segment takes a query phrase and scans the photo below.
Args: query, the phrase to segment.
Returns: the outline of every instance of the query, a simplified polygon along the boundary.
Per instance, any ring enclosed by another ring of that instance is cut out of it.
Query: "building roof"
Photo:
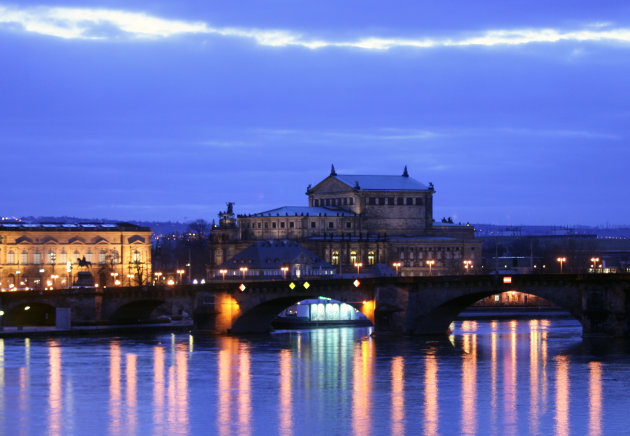
[[[321,207],[284,206],[279,208],[252,214],[247,216],[258,217],[285,216],[354,216],[354,213],[344,211],[340,209]]]
[[[345,184],[354,187],[358,185],[361,190],[405,191],[426,191],[430,189],[429,187],[408,176],[384,175],[350,175],[339,174],[332,176]]]
[[[251,269],[278,269],[283,265],[297,264],[308,265],[312,267],[333,268],[332,266],[296,242],[281,240],[275,240],[271,241],[259,241],[246,248],[220,266],[232,269],[246,266]]]
[[[149,227],[144,227],[122,222],[116,223],[24,223],[21,222],[17,223],[0,223],[0,231],[70,231],[72,232],[83,231],[151,231]]]

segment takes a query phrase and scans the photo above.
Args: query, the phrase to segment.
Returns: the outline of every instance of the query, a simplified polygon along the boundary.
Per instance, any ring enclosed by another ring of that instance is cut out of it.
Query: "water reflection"
[[[581,330],[554,321],[534,320],[530,321],[475,321],[455,323],[454,349],[447,343],[372,337],[364,330],[338,329],[280,333],[268,338],[196,337],[182,335],[96,340],[89,338],[62,338],[51,340],[0,339],[0,434],[109,434],[205,434],[234,435],[326,433],[345,434],[547,434],[618,434],[630,401],[625,399],[627,372],[630,356],[618,353],[612,366],[584,354],[574,359]]]

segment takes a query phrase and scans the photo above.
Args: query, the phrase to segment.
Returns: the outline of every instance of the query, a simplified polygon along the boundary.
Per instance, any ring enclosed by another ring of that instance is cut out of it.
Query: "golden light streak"
[[[475,435],[477,432],[477,373],[477,352],[476,348],[477,342],[477,335],[466,334],[464,337],[464,349],[465,353],[462,357],[462,412],[461,416],[462,422],[462,434],[469,435]]]
[[[220,436],[226,436],[230,435],[230,426],[232,421],[231,410],[231,403],[232,399],[231,392],[232,362],[233,352],[230,346],[235,339],[227,337],[221,338],[220,347],[218,354],[218,382],[217,386],[218,392],[218,432]]]
[[[237,399],[238,403],[238,421],[239,425],[238,434],[241,436],[246,436],[250,435],[252,430],[251,425],[251,382],[250,359],[250,350],[248,345],[244,343],[240,343],[238,354],[239,362],[239,390]]]
[[[530,420],[529,424],[531,433],[535,434],[539,434],[539,415],[540,411],[539,398],[539,341],[540,333],[538,329],[538,320],[530,320],[529,325],[530,323],[530,409],[529,414]]]
[[[497,384],[498,380],[498,361],[497,352],[498,344],[497,321],[491,321],[491,328],[492,329],[491,336],[491,428],[495,433],[497,430],[498,396]]]
[[[126,396],[125,407],[127,419],[126,420],[126,424],[125,433],[130,434],[136,434],[137,430],[138,416],[137,391],[137,355],[132,353],[127,353],[126,356],[125,372],[126,382],[126,390],[125,392]]]
[[[165,424],[164,420],[165,416],[165,350],[160,346],[155,346],[153,352],[153,429],[154,434],[161,434],[165,433]]]
[[[353,359],[354,377],[353,382],[352,405],[352,426],[353,434],[358,435],[365,435],[369,433],[371,426],[370,412],[371,406],[371,389],[373,349],[371,340],[365,340],[360,342],[360,346],[355,347]]]
[[[504,367],[504,423],[503,432],[506,434],[517,434],[517,422],[518,418],[517,411],[517,396],[518,392],[517,379],[517,334],[518,322],[514,320],[510,322],[510,343],[509,354],[505,354]]]
[[[603,434],[602,427],[602,403],[603,399],[602,392],[602,362],[589,362],[589,436],[600,436]]]
[[[569,368],[569,361],[567,356],[556,356],[556,376],[555,378],[556,384],[555,433],[557,435],[564,436],[568,436],[570,428],[569,413],[569,397],[570,391]]]
[[[110,427],[109,434],[116,435],[121,435],[122,433],[121,411],[122,405],[121,372],[121,356],[120,343],[113,341],[110,346],[109,403]]]
[[[405,414],[404,380],[404,358],[401,356],[397,356],[392,359],[391,366],[391,372],[392,388],[391,395],[392,399],[391,410],[391,422],[392,424],[391,435],[401,435],[405,434],[404,418]]]
[[[427,354],[425,358],[424,396],[424,435],[437,435],[439,427],[438,381],[438,364],[436,356],[433,354]]]
[[[292,355],[290,350],[284,349],[280,351],[279,360],[280,358],[279,367],[280,365],[279,379],[279,434],[285,436],[291,436],[293,433],[293,424],[292,369]]]
[[[62,367],[62,352],[57,341],[52,340],[48,343],[49,355],[49,397],[48,406],[49,410],[48,415],[48,435],[63,435],[62,425],[63,405]]]
[[[178,432],[185,434],[189,434],[189,428],[188,409],[189,405],[188,396],[189,391],[188,382],[188,361],[189,349],[183,344],[179,344],[176,351],[176,402],[175,406],[176,410],[176,420]]]

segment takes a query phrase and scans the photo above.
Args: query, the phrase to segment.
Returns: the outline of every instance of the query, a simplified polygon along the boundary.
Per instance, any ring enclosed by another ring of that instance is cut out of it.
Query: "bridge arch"
[[[272,323],[277,316],[284,310],[302,301],[322,297],[330,298],[341,303],[348,304],[356,309],[374,324],[374,304],[373,297],[362,293],[352,292],[348,294],[344,292],[327,292],[329,293],[318,294],[282,295],[271,297],[250,306],[241,305],[241,310],[239,315],[234,321],[230,330],[231,334],[256,333],[262,333],[272,331]]]
[[[412,333],[419,335],[442,335],[447,332],[450,324],[456,319],[459,314],[467,309],[475,303],[485,298],[505,292],[505,289],[495,290],[479,290],[475,292],[463,292],[462,295],[449,295],[428,308],[429,309],[419,314],[412,320]],[[569,313],[583,325],[582,315],[580,302],[577,297],[578,293],[557,292],[556,289],[551,288],[549,289],[529,289],[525,290],[513,289],[509,291],[514,291],[521,292],[540,297],[550,302],[556,307]]]
[[[165,300],[143,299],[141,300],[136,300],[122,305],[115,309],[108,318],[110,322],[122,324],[127,323],[131,324],[150,320],[154,318],[154,312],[161,306],[165,305]]]
[[[39,302],[34,302],[30,303],[21,303],[5,309],[5,312],[3,316],[3,324],[7,326],[54,326],[56,321],[56,307],[50,304]]]

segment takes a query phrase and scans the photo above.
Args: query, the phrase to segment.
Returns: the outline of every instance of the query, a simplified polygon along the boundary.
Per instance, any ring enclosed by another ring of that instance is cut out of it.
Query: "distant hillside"
[[[495,236],[521,236],[572,235],[595,235],[599,238],[630,238],[630,226],[609,227],[581,226],[570,227],[566,226],[539,226],[527,225],[513,226],[490,224],[474,224],[476,235],[488,237]]]

